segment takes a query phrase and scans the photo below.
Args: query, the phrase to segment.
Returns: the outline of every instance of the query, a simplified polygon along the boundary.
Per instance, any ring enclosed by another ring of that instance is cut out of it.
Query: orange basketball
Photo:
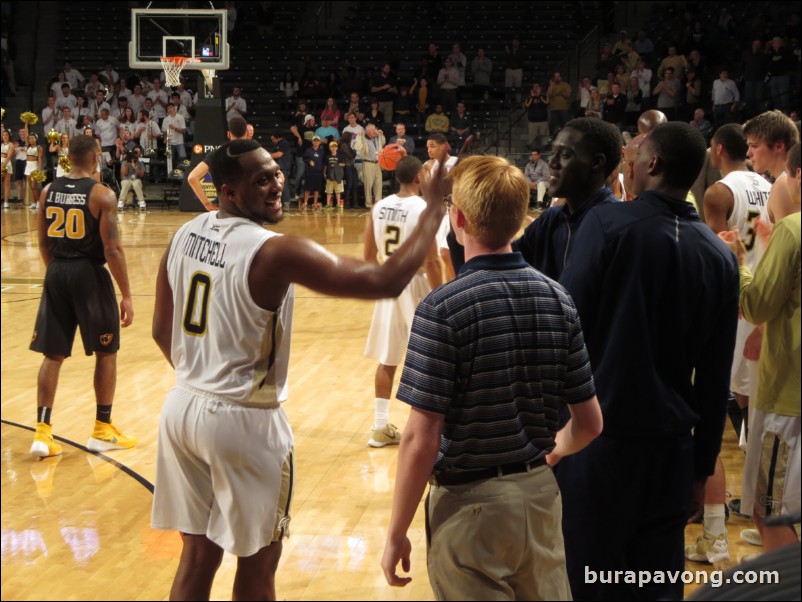
[[[400,159],[407,155],[404,148],[397,144],[389,144],[383,147],[378,156],[378,162],[382,169],[389,171],[394,171]]]

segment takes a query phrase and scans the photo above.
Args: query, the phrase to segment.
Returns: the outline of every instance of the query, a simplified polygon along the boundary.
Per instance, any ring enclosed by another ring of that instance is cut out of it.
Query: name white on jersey
[[[206,395],[250,406],[272,405],[286,400],[290,334],[294,297],[293,286],[289,288],[280,308],[275,313],[261,308],[252,299],[247,277],[255,254],[269,238],[278,235],[249,220],[241,218],[218,219],[216,211],[198,217],[183,226],[175,236],[168,258],[168,276],[174,299],[171,357],[176,370],[177,384]]]
[[[771,184],[760,175],[747,171],[734,171],[718,181],[729,188],[733,195],[734,203],[732,212],[726,223],[729,229],[738,228],[747,251],[747,260],[751,270],[755,269],[764,250],[763,245],[758,236],[754,226],[754,220],[759,216],[765,223],[769,220],[767,207]]]

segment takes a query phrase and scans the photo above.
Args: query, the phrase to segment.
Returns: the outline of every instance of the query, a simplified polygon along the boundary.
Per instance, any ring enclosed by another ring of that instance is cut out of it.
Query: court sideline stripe
[[[152,494],[154,491],[154,485],[144,477],[130,468],[122,464],[116,460],[99,452],[95,452],[80,444],[57,435],[53,438],[85,452],[91,454],[100,458],[111,464],[137,481],[147,489]],[[5,419],[0,419],[0,423],[35,432],[35,428],[9,421]]]

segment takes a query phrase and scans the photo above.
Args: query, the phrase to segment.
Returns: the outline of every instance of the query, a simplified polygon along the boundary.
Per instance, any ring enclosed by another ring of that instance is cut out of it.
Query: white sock
[[[724,504],[704,504],[704,519],[703,523],[704,529],[717,536],[720,536],[726,533],[725,514]]]
[[[385,399],[376,397],[374,402],[375,406],[374,429],[381,429],[388,425],[389,421],[389,413],[390,399]]]

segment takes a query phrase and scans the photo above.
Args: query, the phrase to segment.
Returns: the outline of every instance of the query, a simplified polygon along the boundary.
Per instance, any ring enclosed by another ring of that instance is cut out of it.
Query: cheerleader
[[[57,157],[56,166],[56,179],[66,175],[62,168],[60,159],[67,156],[69,151],[69,136],[67,133],[63,133],[58,141],[51,142],[49,149],[51,153],[56,153]]]
[[[27,145],[25,148],[26,160],[27,160],[24,174],[34,202],[29,206],[32,211],[38,209],[39,192],[38,183],[34,181],[31,175],[35,171],[39,170],[44,164],[44,150],[38,143],[38,136],[34,133],[27,133]],[[28,129],[26,124],[26,133]]]
[[[11,174],[14,166],[12,161],[15,155],[14,146],[11,140],[10,134],[7,130],[3,129],[0,135],[1,140],[0,149],[0,164],[2,167],[3,205],[4,209],[9,207],[11,184]]]

